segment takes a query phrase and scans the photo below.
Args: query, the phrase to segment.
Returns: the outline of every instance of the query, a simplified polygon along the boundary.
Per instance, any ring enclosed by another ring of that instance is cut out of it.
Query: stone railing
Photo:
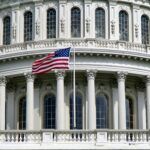
[[[149,54],[150,50],[150,46],[141,44],[131,43],[119,41],[104,40],[92,39],[57,39],[53,40],[37,41],[36,41],[24,43],[8,45],[9,46],[1,46],[0,49],[0,56],[6,55],[8,54],[12,56],[16,54],[17,53],[23,54],[23,53],[27,54],[31,54],[31,55],[38,52],[38,53],[42,53],[46,51],[47,50],[52,50],[60,48],[69,47],[75,47],[78,52],[87,52],[92,53],[107,52],[105,53],[121,52],[125,53],[125,52],[129,53],[131,52],[138,53]]]
[[[39,131],[0,131],[0,145],[6,143],[23,143],[30,144],[30,143],[34,144],[39,143],[37,144],[46,143],[89,143],[94,144],[107,143],[127,143],[125,144],[132,143],[146,143],[150,142],[150,131],[148,130],[99,130],[89,131],[75,130],[65,131],[47,130],[43,130]]]

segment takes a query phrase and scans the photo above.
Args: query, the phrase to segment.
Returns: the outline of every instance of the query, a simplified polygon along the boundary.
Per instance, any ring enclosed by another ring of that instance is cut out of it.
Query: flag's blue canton
[[[69,57],[70,52],[70,48],[66,48],[68,49],[62,49],[55,51],[55,57],[54,55],[55,59],[57,57]]]

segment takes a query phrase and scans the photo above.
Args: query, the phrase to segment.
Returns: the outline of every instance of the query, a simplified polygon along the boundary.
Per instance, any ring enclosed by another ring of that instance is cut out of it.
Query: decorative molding
[[[128,73],[126,72],[117,72],[118,78],[120,80],[125,80]]]
[[[5,76],[0,76],[0,86],[6,86],[7,81]]]
[[[87,70],[87,74],[88,80],[93,79],[94,80],[96,76],[96,72],[98,71],[95,70]]]
[[[36,34],[39,35],[40,35],[40,22],[37,21],[35,24]]]
[[[150,84],[150,75],[146,76],[146,83],[149,84]]]
[[[111,22],[111,33],[114,34],[115,34],[115,21],[113,19]]]
[[[62,18],[60,21],[61,28],[61,32],[64,33],[65,31],[65,19]]]
[[[57,80],[62,79],[64,79],[65,75],[65,71],[61,70],[56,70],[55,72],[57,79]]]
[[[33,82],[35,78],[35,77],[36,76],[31,73],[24,73],[24,74],[26,78],[27,82]]]
[[[139,32],[139,25],[137,24],[135,24],[135,37],[138,38]]]
[[[15,23],[12,27],[12,35],[13,39],[16,39],[16,27]]]
[[[86,32],[89,33],[90,31],[90,19],[88,17],[86,20]]]

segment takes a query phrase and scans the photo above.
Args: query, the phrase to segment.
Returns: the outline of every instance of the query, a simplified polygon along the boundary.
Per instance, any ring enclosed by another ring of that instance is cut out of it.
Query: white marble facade
[[[127,129],[126,111],[127,108],[126,99],[130,99],[132,103],[132,128],[141,131],[150,129],[150,45],[142,43],[141,18],[144,15],[148,16],[150,24],[150,1],[146,0],[87,0],[19,0],[4,1],[0,0],[0,5],[0,130],[8,131],[13,130],[19,130],[19,102],[22,97],[26,97],[26,131],[33,130],[39,131],[44,128],[43,122],[44,105],[43,101],[46,94],[53,93],[56,98],[56,130],[70,130],[70,95],[73,91],[73,51],[75,48],[76,54],[76,92],[80,93],[82,97],[82,130],[88,130],[93,131],[97,129],[96,120],[96,99],[98,95],[103,95],[107,97],[107,129],[120,130]],[[70,69],[65,71],[61,70],[53,71],[47,74],[41,75],[31,75],[33,61],[44,56],[49,53],[57,49],[71,46],[72,49],[70,59]],[[105,12],[105,37],[96,38],[95,13],[96,8],[102,8]],[[47,11],[50,7],[56,10],[56,38],[47,39]],[[79,8],[81,17],[80,28],[81,33],[79,37],[72,37],[71,30],[71,8]],[[119,11],[125,11],[128,16],[128,41],[120,40],[119,25]],[[32,40],[28,41],[24,41],[24,14],[28,11],[32,12]],[[3,21],[6,16],[11,17],[10,44],[4,45],[4,26]],[[148,26],[149,34],[150,36],[150,26]]]

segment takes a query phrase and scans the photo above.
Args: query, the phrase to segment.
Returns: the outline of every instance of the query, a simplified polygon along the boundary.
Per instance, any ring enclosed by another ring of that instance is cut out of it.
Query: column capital
[[[33,82],[35,78],[35,77],[36,76],[31,73],[24,73],[25,76],[27,81],[28,82],[32,81]]]
[[[128,73],[126,72],[117,72],[118,80],[125,80]]]
[[[96,72],[98,71],[94,70],[87,70],[87,75],[88,79],[95,79],[96,75]]]
[[[146,83],[150,84],[150,75],[147,75],[146,78]]]
[[[60,79],[64,79],[65,73],[66,72],[62,70],[58,71],[59,70],[55,71],[55,73],[58,81],[59,78]]]
[[[6,85],[7,81],[5,76],[0,76],[0,85]]]

